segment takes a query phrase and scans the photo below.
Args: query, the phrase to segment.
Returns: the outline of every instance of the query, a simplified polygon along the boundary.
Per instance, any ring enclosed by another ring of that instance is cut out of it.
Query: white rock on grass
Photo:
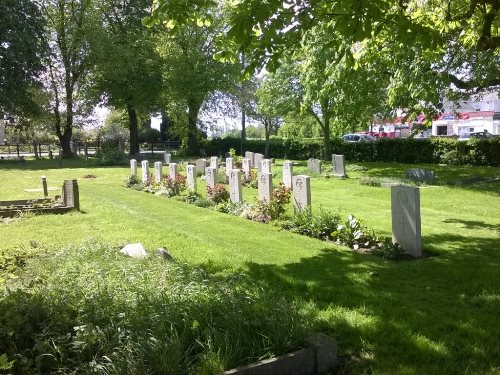
[[[120,251],[120,253],[124,254],[131,257],[136,258],[142,259],[147,257],[147,254],[142,243],[132,243],[124,246]]]

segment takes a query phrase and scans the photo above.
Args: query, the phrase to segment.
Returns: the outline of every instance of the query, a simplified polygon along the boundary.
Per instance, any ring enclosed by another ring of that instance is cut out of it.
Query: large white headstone
[[[299,175],[293,177],[293,196],[294,206],[297,211],[301,211],[310,208],[311,204],[311,198],[310,177],[305,175]]]
[[[238,203],[243,201],[242,195],[242,191],[241,176],[242,175],[241,170],[237,169],[232,169],[230,172],[229,176],[230,198],[233,203]]]
[[[160,183],[163,177],[162,164],[162,162],[156,162],[154,163],[155,171],[155,178],[156,182]]]
[[[246,179],[249,179],[251,174],[251,160],[248,158],[244,158],[242,161],[242,165],[244,174]]]
[[[197,190],[197,181],[196,170],[196,166],[192,165],[187,165],[186,169],[187,173],[187,184],[188,190],[193,192]]]
[[[217,172],[216,168],[211,167],[207,167],[205,170],[206,183],[207,187],[214,188],[216,184],[216,180]]]
[[[285,160],[283,164],[283,184],[287,187],[291,189],[293,188],[292,178],[293,174],[293,165],[291,161],[287,160]]]
[[[392,222],[392,242],[397,243],[413,256],[418,257],[422,257],[421,234],[420,196],[420,191],[418,187],[404,186],[400,185],[391,187],[391,200]]]
[[[132,175],[136,176],[137,174],[137,160],[135,159],[131,159],[130,162],[130,170]]]
[[[170,179],[174,180],[176,178],[177,172],[177,163],[170,163],[169,166],[169,175]]]
[[[272,173],[271,166],[271,160],[269,159],[263,159],[261,162],[261,171],[267,173]]]
[[[196,170],[202,173],[202,175],[205,171],[205,169],[208,165],[207,164],[207,160],[205,159],[197,159],[196,162]]]
[[[169,153],[165,153],[164,156],[164,164],[167,165],[171,163],[171,154]]]
[[[307,160],[307,166],[310,171],[314,173],[321,173],[321,160],[313,158],[311,158]]]
[[[148,181],[149,177],[149,163],[147,160],[143,160],[141,163],[142,171],[142,182],[145,183]]]
[[[263,200],[267,202],[270,202],[272,193],[272,173],[260,172],[258,174],[258,198],[259,200]]]
[[[340,155],[332,154],[333,174],[336,176],[340,177],[344,177],[346,176],[345,169],[345,160],[344,155]]]
[[[254,155],[253,166],[257,167],[258,168],[258,172],[262,172],[261,169],[262,166],[260,162],[264,159],[264,155],[259,153],[255,153]]]
[[[228,157],[227,159],[226,157],[226,176],[230,176],[230,173],[231,171],[234,167],[234,162],[233,158]]]
[[[210,167],[218,169],[218,157],[214,156],[216,157],[211,157],[210,160]]]

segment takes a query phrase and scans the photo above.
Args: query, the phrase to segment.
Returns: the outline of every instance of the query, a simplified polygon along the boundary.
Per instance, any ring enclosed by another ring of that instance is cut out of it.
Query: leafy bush
[[[284,221],[279,225],[284,229],[291,230],[292,232],[323,240],[333,240],[332,233],[336,230],[341,221],[339,213],[334,213],[320,209],[319,213],[315,215],[311,210],[303,210],[296,213],[290,220]]]
[[[256,188],[254,189],[258,188],[258,185],[257,174],[254,170],[250,170],[250,172],[247,177],[247,175],[245,174],[243,174],[242,185],[247,187]]]
[[[187,188],[187,180],[186,176],[180,174],[176,174],[174,179],[169,176],[165,176],[161,182],[161,189],[162,195],[166,195],[168,197],[172,197],[178,195]]]
[[[390,260],[399,260],[408,257],[405,250],[397,243],[393,243],[391,239],[385,239],[385,242],[379,243],[377,247],[372,251],[373,254]]]
[[[277,187],[273,189],[270,202],[268,203],[269,209],[269,215],[271,220],[277,220],[281,218],[286,211],[286,205],[290,204],[291,196],[291,189],[287,187],[281,182]]]
[[[365,226],[362,226],[360,221],[350,214],[344,224],[340,224],[337,228],[331,235],[334,240],[338,243],[347,246],[356,250],[363,248],[367,249],[371,248],[377,244],[377,238],[373,231],[369,231]]]
[[[125,187],[130,188],[134,186],[141,185],[142,185],[142,180],[136,175],[131,174],[125,179],[124,184]]]
[[[127,160],[125,155],[123,151],[118,148],[118,143],[113,141],[105,142],[102,145],[96,155],[97,160],[97,164],[101,166],[118,166],[127,164]]]
[[[214,188],[209,188],[211,187],[207,186],[207,198],[210,200],[215,203],[221,203],[229,200],[230,196],[229,197],[229,193],[224,185],[224,184],[217,183]]]

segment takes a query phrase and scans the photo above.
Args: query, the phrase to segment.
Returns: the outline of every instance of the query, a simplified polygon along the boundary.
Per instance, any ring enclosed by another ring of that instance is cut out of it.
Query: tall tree
[[[32,109],[36,108],[36,104],[33,100],[30,88],[37,83],[36,79],[43,68],[42,60],[47,50],[47,45],[44,35],[44,20],[38,7],[33,0],[1,0],[0,5],[0,114],[7,113],[32,112]]]
[[[107,104],[127,111],[129,121],[130,143],[130,156],[139,153],[139,124],[138,113],[148,114],[158,109],[159,97],[162,87],[162,63],[159,55],[156,50],[156,38],[152,31],[142,26],[141,19],[149,13],[150,0],[101,0],[98,8],[102,26],[102,32],[96,35],[92,43],[93,59],[95,66],[93,80],[98,93],[103,96]]]
[[[43,0],[42,5],[44,15],[47,21],[47,33],[51,51],[47,63],[48,67],[47,82],[48,88],[51,92],[53,117],[55,131],[60,142],[63,156],[68,156],[72,154],[71,147],[71,141],[74,123],[75,113],[81,111],[84,107],[82,99],[88,73],[90,69],[89,56],[89,35],[95,27],[94,0]]]

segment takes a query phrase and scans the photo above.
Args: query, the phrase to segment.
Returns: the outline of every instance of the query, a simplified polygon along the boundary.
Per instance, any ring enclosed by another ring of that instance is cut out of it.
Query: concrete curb
[[[335,369],[338,363],[337,352],[337,345],[334,339],[325,335],[315,335],[306,338],[304,341],[304,348],[278,357],[260,361],[249,365],[240,367],[223,372],[221,375],[305,375],[324,374]]]

